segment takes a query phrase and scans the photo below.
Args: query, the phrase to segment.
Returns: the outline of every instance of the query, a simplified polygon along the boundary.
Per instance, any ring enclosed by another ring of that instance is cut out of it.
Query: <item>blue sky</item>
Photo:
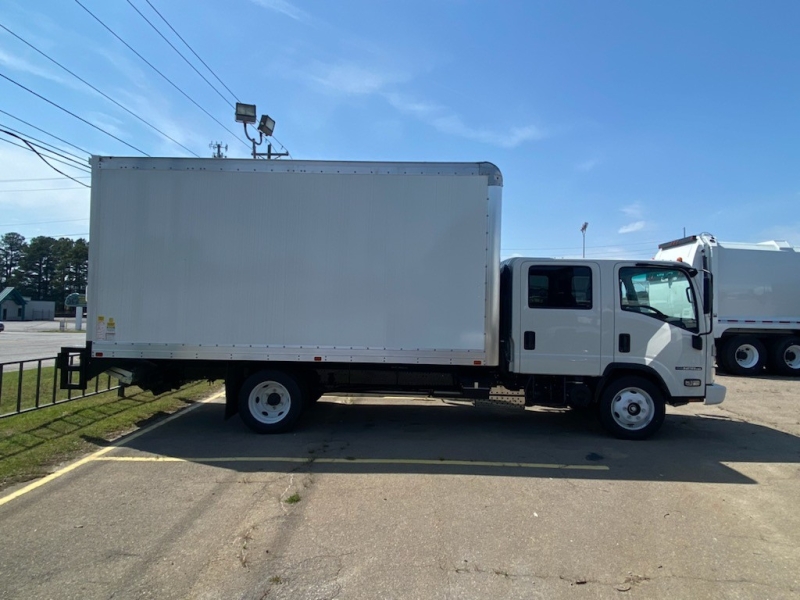
[[[277,121],[275,135],[296,159],[415,161],[492,161],[505,174],[502,255],[581,256],[581,223],[587,221],[586,256],[652,258],[658,243],[705,230],[731,242],[784,239],[800,247],[800,91],[800,2],[700,2],[383,0],[149,0],[80,0],[86,7],[223,125],[219,125],[109,33],[74,0],[4,0],[0,23],[198,155],[210,157],[212,140],[228,144],[228,157],[248,156],[241,130],[227,101],[231,96],[154,13],[155,7],[242,102],[254,103]],[[15,231],[27,237],[88,235],[89,191],[52,171],[31,153],[0,141],[0,233]],[[163,137],[46,59],[5,30],[0,28],[0,73],[152,156],[187,156],[187,150]],[[136,151],[4,79],[0,80],[0,123],[78,154],[139,155]],[[149,18],[222,93],[205,83],[130,5]],[[77,150],[21,123],[20,118],[81,148]],[[57,164],[73,177],[87,174]]]

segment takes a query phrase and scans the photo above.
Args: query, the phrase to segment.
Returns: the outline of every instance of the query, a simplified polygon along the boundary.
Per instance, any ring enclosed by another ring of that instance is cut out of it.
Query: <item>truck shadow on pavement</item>
[[[488,410],[442,403],[368,404],[346,405],[324,399],[308,410],[292,433],[263,436],[250,432],[238,418],[222,421],[223,405],[210,403],[128,442],[123,441],[114,455],[164,457],[241,472],[386,473],[452,474],[515,477],[753,484],[758,482],[745,475],[746,463],[800,463],[800,438],[765,426],[732,420],[710,409],[707,414],[680,414],[680,408],[668,414],[662,430],[654,437],[644,442],[621,441],[608,436],[593,416],[573,411]]]

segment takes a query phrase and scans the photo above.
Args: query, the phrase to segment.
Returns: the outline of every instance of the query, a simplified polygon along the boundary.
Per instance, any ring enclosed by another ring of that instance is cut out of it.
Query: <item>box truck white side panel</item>
[[[498,287],[500,186],[493,185],[477,165],[363,163],[340,173],[336,163],[174,159],[93,159],[88,336],[95,352],[107,357],[341,361],[446,364],[497,364]]]

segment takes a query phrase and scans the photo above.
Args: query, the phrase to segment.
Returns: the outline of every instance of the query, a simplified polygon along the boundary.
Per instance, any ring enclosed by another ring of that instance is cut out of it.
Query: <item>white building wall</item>
[[[45,321],[54,320],[55,316],[55,301],[28,301],[25,307],[25,321],[38,320],[43,320]]]

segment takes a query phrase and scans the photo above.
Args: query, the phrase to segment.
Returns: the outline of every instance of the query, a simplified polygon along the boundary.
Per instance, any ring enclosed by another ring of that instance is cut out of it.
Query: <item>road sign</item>
[[[86,307],[86,295],[82,294],[72,293],[67,296],[65,300],[65,307]]]

